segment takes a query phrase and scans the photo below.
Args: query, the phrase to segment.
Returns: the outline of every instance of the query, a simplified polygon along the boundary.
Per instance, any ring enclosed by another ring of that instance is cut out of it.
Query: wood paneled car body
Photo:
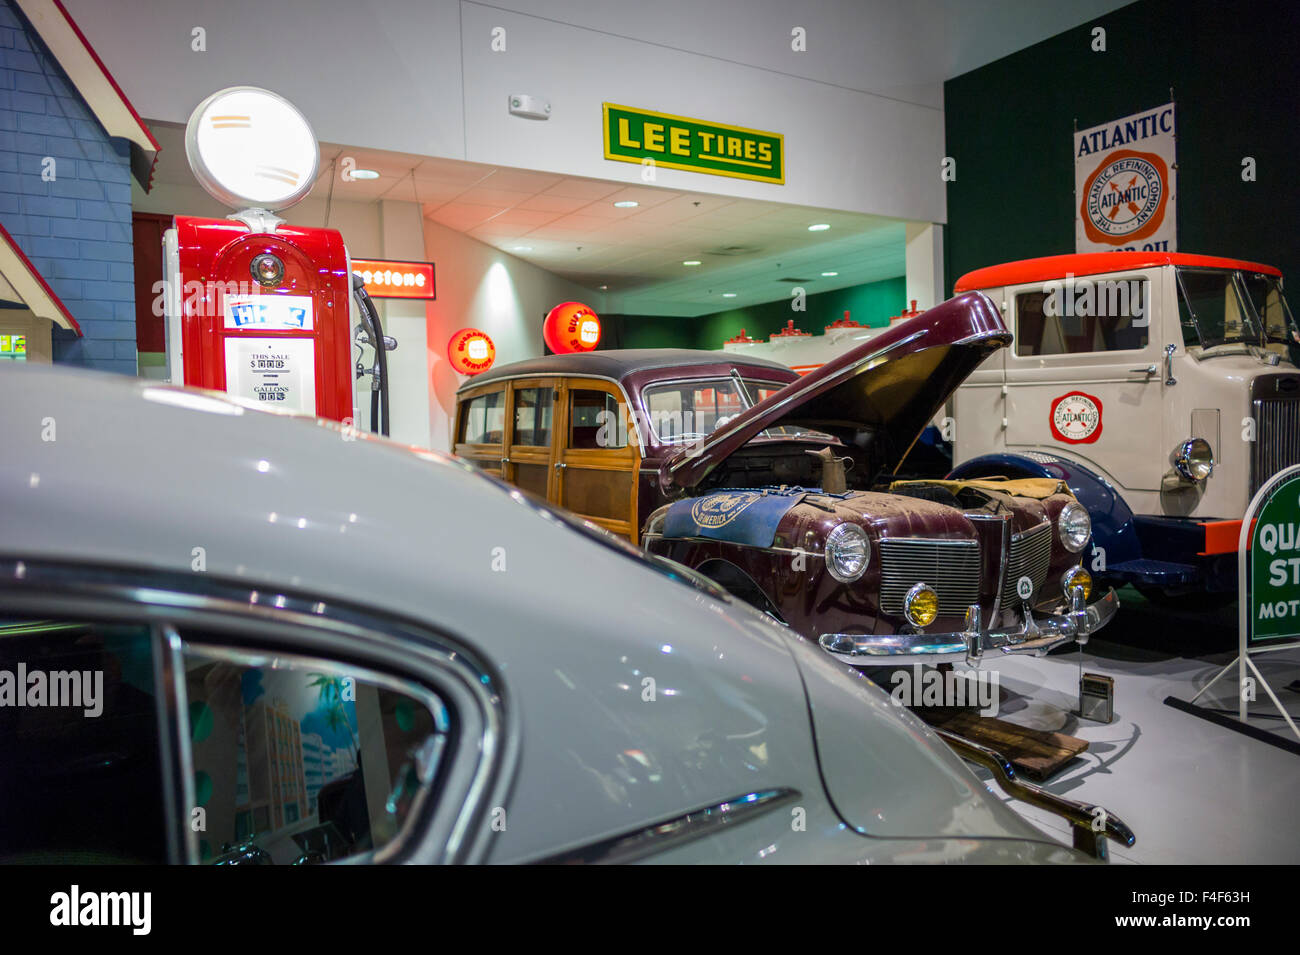
[[[985,650],[1040,653],[1104,627],[1119,605],[1112,590],[1089,606],[1091,581],[1080,560],[1090,535],[1089,515],[1060,480],[899,481],[894,478],[920,432],[964,378],[1011,337],[987,297],[976,293],[955,298],[885,332],[799,379],[789,370],[713,352],[602,352],[547,357],[507,365],[461,388],[456,451],[508,480],[696,570],[857,666],[978,659]]]

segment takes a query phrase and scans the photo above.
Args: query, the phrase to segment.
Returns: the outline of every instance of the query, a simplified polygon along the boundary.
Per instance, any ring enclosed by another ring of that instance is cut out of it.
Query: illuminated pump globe
[[[547,314],[543,327],[543,338],[548,348],[553,352],[559,354],[594,350],[599,345],[601,330],[599,318],[591,308],[579,302],[567,302],[556,306]]]
[[[447,348],[448,359],[455,371],[462,375],[471,376],[487,371],[495,362],[496,350],[493,341],[486,333],[474,328],[463,328],[452,335]]]
[[[262,88],[242,86],[224,89],[212,94],[196,107],[188,120],[185,137],[187,158],[199,183],[218,200],[236,209],[259,208],[274,212],[295,204],[311,191],[319,166],[318,143],[305,117],[283,97]]]

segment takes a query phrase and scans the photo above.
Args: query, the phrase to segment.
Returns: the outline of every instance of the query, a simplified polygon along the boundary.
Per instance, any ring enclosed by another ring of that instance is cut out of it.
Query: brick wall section
[[[12,0],[0,0],[0,220],[80,325],[84,338],[55,326],[53,334],[53,360],[132,375],[137,373],[132,237],[131,180],[128,143],[107,135]],[[53,170],[53,181],[42,178],[45,169]]]

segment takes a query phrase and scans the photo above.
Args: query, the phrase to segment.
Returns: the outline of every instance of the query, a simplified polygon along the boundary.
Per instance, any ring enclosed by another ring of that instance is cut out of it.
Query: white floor
[[[1220,863],[1300,864],[1300,828],[1296,809],[1300,798],[1300,756],[1163,704],[1170,694],[1187,701],[1236,655],[1232,652],[1214,652],[1189,659],[1127,645],[1108,645],[1096,638],[1086,651],[1048,657],[986,657],[985,669],[997,667],[1003,691],[1000,718],[1023,725],[1065,732],[1089,741],[1089,749],[1044,785],[1054,793],[1101,805],[1124,820],[1137,836],[1134,848],[1110,846],[1113,863],[1215,864]],[[1080,659],[1084,670],[1115,678],[1115,720],[1107,725],[1076,717]],[[1300,676],[1300,650],[1289,650],[1254,658],[1277,695],[1300,725],[1300,693],[1285,687]],[[1291,734],[1262,691],[1250,708],[1252,725],[1280,734]],[[1220,680],[1197,704],[1236,711],[1236,671]],[[1012,801],[1023,816],[1062,841],[1070,842],[1067,824],[1051,814]]]

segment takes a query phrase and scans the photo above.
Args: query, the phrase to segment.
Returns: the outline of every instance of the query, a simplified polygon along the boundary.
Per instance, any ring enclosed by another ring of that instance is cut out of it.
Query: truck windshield
[[[1210,348],[1220,345],[1242,343],[1294,353],[1300,345],[1300,331],[1283,295],[1280,281],[1277,277],[1260,273],[1178,268],[1179,309],[1185,344]]]

